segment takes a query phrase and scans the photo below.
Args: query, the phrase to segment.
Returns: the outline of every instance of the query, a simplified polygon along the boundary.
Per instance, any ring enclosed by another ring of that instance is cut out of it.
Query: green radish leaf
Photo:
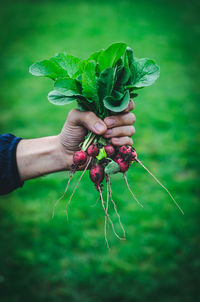
[[[133,52],[131,48],[129,47],[127,47],[124,55],[124,68],[127,74],[127,78],[123,81],[123,84],[127,84],[132,83],[133,75],[131,72],[131,64],[133,63],[134,59]]]
[[[117,70],[121,68],[124,64],[123,60],[122,59],[121,57],[116,63],[115,66]]]
[[[119,101],[123,98],[124,94],[121,93],[121,92],[114,90],[113,89],[112,95],[113,99],[116,99],[114,100]]]
[[[69,76],[69,77],[73,77],[77,72],[79,69],[79,65],[81,60],[78,58],[68,54],[62,53],[58,53],[58,54],[51,58],[50,60],[57,63],[60,67],[66,71]]]
[[[97,82],[95,73],[95,69],[96,65],[95,61],[90,61],[86,65],[82,75],[82,81],[83,95],[87,98],[95,100],[98,100],[97,91]]]
[[[102,101],[106,96],[110,96],[113,88],[114,82],[114,70],[112,68],[108,68],[101,72],[101,73],[98,79],[97,84],[97,88],[99,99]]]
[[[134,92],[130,92],[129,90],[130,94],[130,98],[134,98],[138,96],[138,94]]]
[[[88,62],[87,60],[81,60],[79,64],[79,67],[77,71],[74,75],[73,78],[79,81],[83,80],[82,79],[82,74]]]
[[[105,50],[100,54],[98,60],[100,72],[107,68],[112,67],[115,65],[115,64],[120,58],[124,53],[126,49],[126,44],[124,43],[115,43],[111,45]]]
[[[104,148],[103,146],[99,151],[99,152],[98,156],[95,157],[99,160],[103,160],[102,159],[107,157],[107,154]]]
[[[105,173],[108,174],[115,174],[120,171],[120,167],[119,166],[116,162],[112,161],[105,167]]]
[[[60,105],[64,105],[69,104],[76,100],[76,98],[74,97],[69,97],[62,94],[57,91],[53,90],[55,91],[51,91],[48,95],[48,98],[49,102],[53,103],[51,104]]]
[[[133,50],[129,47],[127,47],[125,53],[124,61],[127,62],[125,65],[128,64],[129,68],[130,67],[134,60]]]
[[[79,95],[80,91],[78,87],[75,79],[69,78],[64,78],[60,79],[60,78],[55,82],[54,87],[54,89],[59,92],[67,96]]]
[[[59,77],[61,77],[68,76],[67,72],[62,69],[59,65],[54,62],[50,60],[42,60],[44,61],[37,62],[31,65],[29,69],[29,72],[33,75],[35,76],[48,77],[54,80]]]
[[[82,74],[78,74],[80,75],[77,75],[76,80],[81,83],[82,79]]]
[[[91,54],[89,58],[87,59],[88,63],[89,61],[94,60],[96,62],[97,62],[100,55],[103,51],[102,49],[100,50],[95,52]]]
[[[104,106],[108,109],[114,112],[121,112],[126,109],[129,103],[130,99],[129,91],[126,91],[126,92],[123,98],[119,101],[115,99],[111,96],[107,97],[104,98],[103,103],[104,101]]]
[[[117,78],[115,87],[119,87],[126,84],[128,81],[131,75],[130,70],[129,72],[129,68],[127,68],[124,66],[120,68],[117,72]]]
[[[158,78],[160,74],[160,69],[158,65],[156,65],[154,61],[146,58],[141,58],[143,59],[135,59],[131,65],[131,70],[133,78],[132,81],[133,81],[129,86],[129,88],[141,88],[143,87],[152,85]]]

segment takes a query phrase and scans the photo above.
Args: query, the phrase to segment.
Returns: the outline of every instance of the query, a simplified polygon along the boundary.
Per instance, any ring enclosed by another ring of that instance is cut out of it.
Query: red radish
[[[118,162],[118,160],[122,158],[119,156],[121,155],[117,154],[114,160],[117,164]]]
[[[87,152],[89,156],[94,158],[98,155],[99,151],[98,147],[94,144],[93,144],[88,147]]]
[[[87,156],[86,152],[85,152],[82,150],[75,152],[73,156],[73,161],[75,166],[77,166],[77,167],[85,164],[87,160]]]
[[[132,150],[131,152],[130,161],[133,161],[137,159],[137,154],[135,150]]]
[[[113,146],[109,144],[105,146],[104,147],[104,148],[108,157],[112,157],[115,153],[115,150]]]
[[[90,178],[97,186],[101,184],[104,178],[104,170],[102,166],[98,164],[95,164],[90,170],[89,174]]]
[[[122,155],[127,155],[128,153],[128,149],[126,145],[122,146],[119,148],[119,154]]]
[[[125,146],[120,147],[119,149],[119,153],[123,159],[123,160],[127,162],[134,161],[137,157],[136,151],[135,151],[133,147],[124,145]]]
[[[129,168],[129,164],[126,162],[121,158],[119,158],[117,162],[120,168],[120,172],[124,172],[123,173],[127,171]]]

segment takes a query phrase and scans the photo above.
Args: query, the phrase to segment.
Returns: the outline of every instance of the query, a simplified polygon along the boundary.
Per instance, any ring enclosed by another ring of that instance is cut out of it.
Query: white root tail
[[[114,225],[109,215],[106,211],[104,204],[104,202],[102,192],[100,186],[98,185],[97,187],[100,194],[100,197],[102,204],[103,209],[105,214],[110,222],[114,233],[117,238],[121,240],[124,240],[124,238],[122,238],[117,234],[115,230]]]
[[[67,204],[66,205],[65,210],[67,218],[68,221],[68,217],[67,208],[70,203],[75,192],[82,178],[85,173],[91,162],[92,158],[90,158],[87,164],[80,177],[73,191]]]
[[[93,205],[90,205],[90,207],[95,207],[97,204],[100,198],[98,197]]]
[[[118,217],[119,223],[123,232],[124,238],[125,239],[126,239],[126,235],[125,230],[121,222],[121,219],[117,209],[117,207],[112,197],[112,194],[111,183],[109,175],[107,175],[108,183],[108,188],[111,201],[114,207],[115,213],[116,213]]]
[[[128,189],[135,200],[142,208],[143,206],[138,200],[133,192],[130,187],[125,173],[123,173],[123,176],[126,183]]]
[[[107,217],[105,214],[105,223],[104,227],[105,237],[106,244],[108,249],[110,248],[109,245],[107,237]],[[107,196],[106,209],[106,213],[108,213],[109,198],[109,192],[108,181],[106,177],[107,191]]]
[[[55,213],[55,209],[59,202],[59,201],[63,199],[66,194],[70,183],[73,176],[74,172],[71,172],[69,179],[64,192],[62,196],[56,201],[54,205],[52,214],[52,218],[54,218]]]
[[[148,172],[161,187],[166,191],[173,201],[182,214],[184,215],[184,213],[180,206],[179,205],[169,191],[154,175],[147,169],[149,168],[146,168],[140,160],[136,159],[136,163],[137,162]]]

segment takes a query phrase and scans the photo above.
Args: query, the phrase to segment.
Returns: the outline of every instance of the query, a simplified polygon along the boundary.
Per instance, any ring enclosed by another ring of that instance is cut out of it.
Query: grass
[[[87,57],[91,52],[117,41],[127,42],[135,51],[136,56],[154,58],[161,68],[161,76],[155,85],[142,91],[136,102],[135,114],[137,118],[134,142],[140,158],[174,194],[185,212],[185,217],[181,216],[164,191],[136,164],[128,174],[128,178],[144,208],[140,208],[132,199],[123,183],[120,174],[112,177],[113,197],[116,202],[127,233],[127,242],[120,242],[115,239],[110,228],[108,235],[112,251],[107,251],[104,239],[104,214],[99,203],[95,204],[98,195],[86,174],[69,207],[69,223],[67,223],[64,211],[66,199],[57,207],[55,218],[51,219],[54,202],[63,192],[67,179],[67,173],[60,173],[29,181],[20,189],[7,196],[0,197],[0,296],[2,302],[41,301],[55,302],[70,301],[75,302],[126,301],[190,302],[197,299],[200,294],[199,289],[200,252],[199,239],[200,228],[199,223],[198,183],[199,163],[198,133],[199,123],[199,69],[199,1],[182,2],[178,0],[172,1],[80,1],[75,2],[65,1],[8,1],[4,3],[0,15],[1,29],[0,37],[1,58],[0,127],[1,133],[9,132],[24,138],[30,138],[53,135],[59,132],[71,106],[59,108],[48,103],[46,97],[52,86],[50,80],[34,78],[28,72],[28,68],[34,61],[42,59],[64,50],[80,57]],[[117,224],[117,218],[113,215],[113,219]],[[74,190],[72,184],[69,194]]]

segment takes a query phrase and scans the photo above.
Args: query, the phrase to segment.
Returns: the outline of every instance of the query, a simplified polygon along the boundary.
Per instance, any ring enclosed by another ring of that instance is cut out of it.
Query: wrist
[[[73,162],[73,153],[72,151],[68,151],[64,145],[62,143],[60,138],[60,134],[56,136],[55,136],[53,140],[54,140],[54,148],[52,151],[52,157],[57,161],[58,169],[59,169],[58,171],[70,170]]]
[[[22,181],[33,178],[38,177],[43,175],[60,171],[68,170],[71,168],[72,160],[73,155],[66,151],[60,142],[59,135],[57,136],[52,136],[35,139],[21,140],[18,145],[16,152],[17,164],[20,177]]]

